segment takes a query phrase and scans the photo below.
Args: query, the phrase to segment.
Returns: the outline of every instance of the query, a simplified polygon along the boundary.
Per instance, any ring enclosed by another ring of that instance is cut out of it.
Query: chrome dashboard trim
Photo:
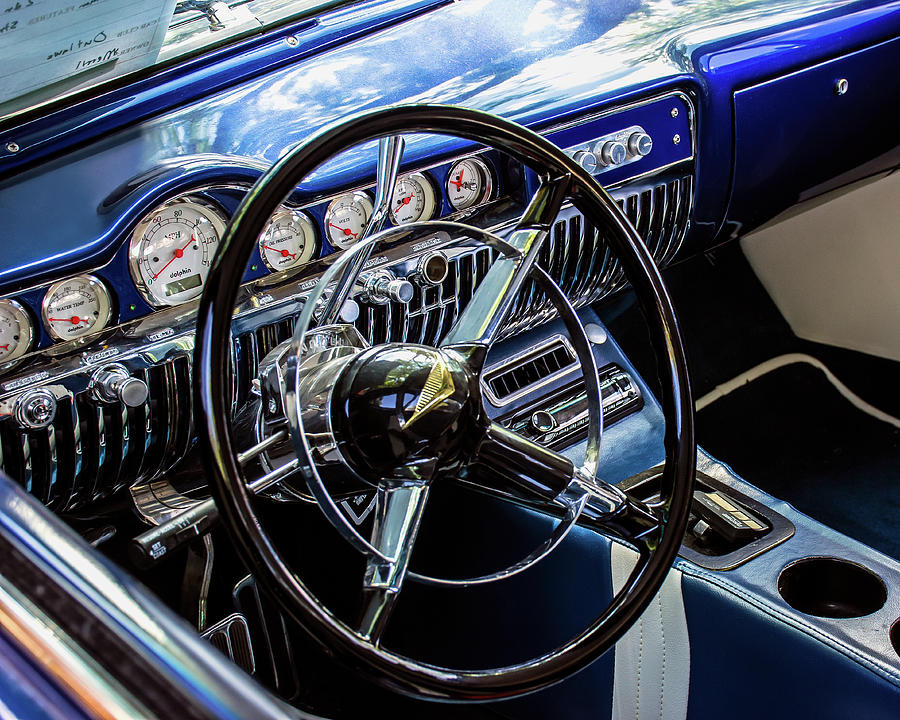
[[[547,338],[540,343],[523,351],[507,357],[503,360],[486,367],[482,375],[481,384],[482,391],[494,407],[503,407],[526,395],[530,394],[551,383],[561,379],[573,372],[580,372],[580,366],[573,346],[568,338],[558,333]],[[515,366],[522,364],[531,358],[540,355],[549,348],[558,344],[563,346],[567,351],[572,359],[570,364],[532,384],[527,385],[502,399],[498,399],[488,383],[491,377]]]

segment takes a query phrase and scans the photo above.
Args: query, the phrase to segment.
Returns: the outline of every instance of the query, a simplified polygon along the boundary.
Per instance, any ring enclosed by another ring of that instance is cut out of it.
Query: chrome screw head
[[[834,91],[837,96],[841,96],[847,93],[849,89],[849,82],[846,78],[842,78],[837,80],[834,87]]]

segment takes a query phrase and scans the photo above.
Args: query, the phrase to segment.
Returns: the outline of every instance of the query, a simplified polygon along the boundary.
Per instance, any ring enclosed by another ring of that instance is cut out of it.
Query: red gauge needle
[[[6,345],[0,345],[0,349],[1,348],[6,351],[9,351],[9,344],[4,344]]]
[[[68,322],[74,325],[76,325],[81,322],[86,322],[88,321],[77,316],[73,316],[70,318],[48,318],[49,321],[54,322]]]
[[[408,204],[413,198],[415,194],[416,193],[411,193],[408,197],[402,198],[401,199],[398,203],[397,207],[398,209],[402,206]]]
[[[464,171],[464,168],[461,168],[457,180],[450,180],[449,183],[456,185],[458,191],[460,188],[462,183],[462,179]]]
[[[183,247],[175,250],[172,258],[153,276],[153,280],[156,280],[159,276],[175,259],[179,259],[183,257],[184,251],[191,243],[195,241],[192,233],[189,240]]]
[[[284,249],[281,250],[263,245],[264,249],[280,253],[284,257],[291,257],[293,258],[297,256]]]
[[[353,233],[347,228],[343,228],[334,224],[329,222],[328,225],[341,231],[347,236],[351,236],[355,238],[357,237],[357,233]]]

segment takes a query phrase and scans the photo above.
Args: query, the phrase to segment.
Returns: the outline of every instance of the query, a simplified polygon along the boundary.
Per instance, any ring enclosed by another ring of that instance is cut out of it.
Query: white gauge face
[[[0,303],[0,364],[11,362],[24,354],[30,348],[33,336],[33,330],[29,316],[22,306],[17,301],[2,299]]]
[[[284,210],[273,216],[260,238],[259,243],[260,254],[266,266],[274,272],[287,270],[309,262],[316,251],[316,235],[313,223],[307,215],[298,211]]]
[[[100,331],[108,325],[111,317],[111,304],[109,292],[99,279],[89,275],[80,275],[56,283],[49,288],[42,303],[42,314],[45,325],[50,335],[56,340],[66,340],[78,338]]]
[[[423,173],[414,173],[409,175],[399,178],[396,184],[391,205],[391,217],[395,224],[400,225],[420,221],[429,220],[434,214],[436,202],[436,195],[433,185]]]
[[[196,200],[183,199],[167,203],[152,213],[138,225],[132,237],[129,258],[133,279],[139,291],[150,304],[155,306],[176,305],[198,297],[202,292],[225,222],[221,215],[209,204]]]
[[[364,192],[355,192],[343,195],[332,201],[328,206],[325,217],[326,230],[329,241],[337,248],[344,249],[355,243],[360,237],[371,217],[373,210],[372,202]]]
[[[464,210],[485,201],[490,195],[492,184],[492,177],[490,169],[484,162],[476,158],[466,158],[455,163],[451,168],[447,178],[447,189],[449,202],[455,210]]]

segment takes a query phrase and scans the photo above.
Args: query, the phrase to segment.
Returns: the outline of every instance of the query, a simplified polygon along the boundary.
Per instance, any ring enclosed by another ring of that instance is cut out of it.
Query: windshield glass
[[[291,20],[299,15],[346,3],[309,0],[0,0],[0,119],[20,111],[125,75],[182,59]]]

